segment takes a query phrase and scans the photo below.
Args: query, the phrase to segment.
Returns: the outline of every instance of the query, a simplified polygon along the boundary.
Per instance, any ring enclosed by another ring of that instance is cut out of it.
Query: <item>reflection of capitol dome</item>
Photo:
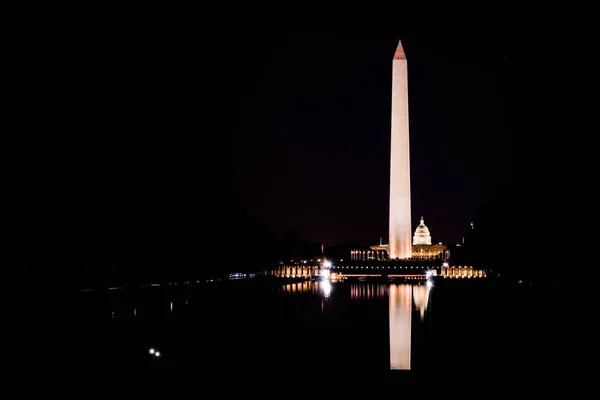
[[[427,311],[428,305],[429,300],[430,286],[426,285],[415,285],[412,287],[413,291],[413,299],[415,306],[419,311],[421,320],[424,320],[425,312]]]
[[[430,245],[432,244],[431,240],[431,236],[428,228],[424,224],[424,220],[421,216],[420,225],[416,229],[414,234],[413,241],[413,245]]]

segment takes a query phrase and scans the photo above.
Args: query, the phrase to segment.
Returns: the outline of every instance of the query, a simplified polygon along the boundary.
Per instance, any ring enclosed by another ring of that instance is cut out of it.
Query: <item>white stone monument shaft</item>
[[[390,162],[389,247],[389,258],[407,259],[411,257],[412,251],[410,172],[409,123],[408,88],[407,60],[400,40],[393,58],[392,79],[391,141]]]

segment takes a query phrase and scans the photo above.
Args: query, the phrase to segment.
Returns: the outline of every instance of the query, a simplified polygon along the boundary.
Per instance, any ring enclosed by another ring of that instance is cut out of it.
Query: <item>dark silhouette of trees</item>
[[[518,258],[516,250],[523,243],[519,243],[518,231],[514,216],[512,185],[507,185],[494,196],[488,203],[483,206],[479,215],[474,222],[474,228],[465,235],[464,253],[462,255],[466,261],[478,268],[492,269],[502,273],[514,275],[524,274],[528,272],[518,263],[514,261]]]
[[[227,256],[231,263],[229,269],[232,272],[246,272],[248,273],[268,270],[274,268],[280,256],[280,242],[276,233],[263,221],[255,217],[247,217],[240,217],[240,223],[236,234],[236,239],[232,241],[230,250]]]
[[[305,259],[309,259],[317,255],[317,251],[314,244],[308,239],[303,237],[299,230],[292,228],[283,232],[282,237],[281,258],[286,261]]]

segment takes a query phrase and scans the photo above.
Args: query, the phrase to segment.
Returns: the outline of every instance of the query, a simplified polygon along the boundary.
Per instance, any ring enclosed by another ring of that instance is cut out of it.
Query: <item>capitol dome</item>
[[[413,239],[413,245],[430,245],[432,244],[431,240],[431,236],[428,228],[425,226],[423,217],[421,217],[420,223],[418,227],[416,228]]]

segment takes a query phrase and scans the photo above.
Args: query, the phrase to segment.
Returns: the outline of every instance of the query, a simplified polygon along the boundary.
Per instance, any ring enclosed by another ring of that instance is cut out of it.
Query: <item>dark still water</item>
[[[541,366],[562,371],[569,363],[570,345],[576,332],[572,298],[564,289],[535,288],[530,285],[483,280],[438,280],[431,286],[424,282],[414,285],[390,283],[342,282],[303,282],[287,284],[273,284],[254,280],[219,283],[157,286],[145,288],[73,293],[49,304],[41,304],[41,298],[23,302],[20,345],[27,362],[36,363],[42,356],[30,351],[31,346],[42,352],[50,350],[70,366],[83,369],[128,370],[143,368],[169,368],[204,371],[202,376],[296,374],[336,374],[375,373],[384,376],[427,376],[431,374],[478,373],[519,372]],[[55,315],[48,320],[37,320],[43,310]]]

